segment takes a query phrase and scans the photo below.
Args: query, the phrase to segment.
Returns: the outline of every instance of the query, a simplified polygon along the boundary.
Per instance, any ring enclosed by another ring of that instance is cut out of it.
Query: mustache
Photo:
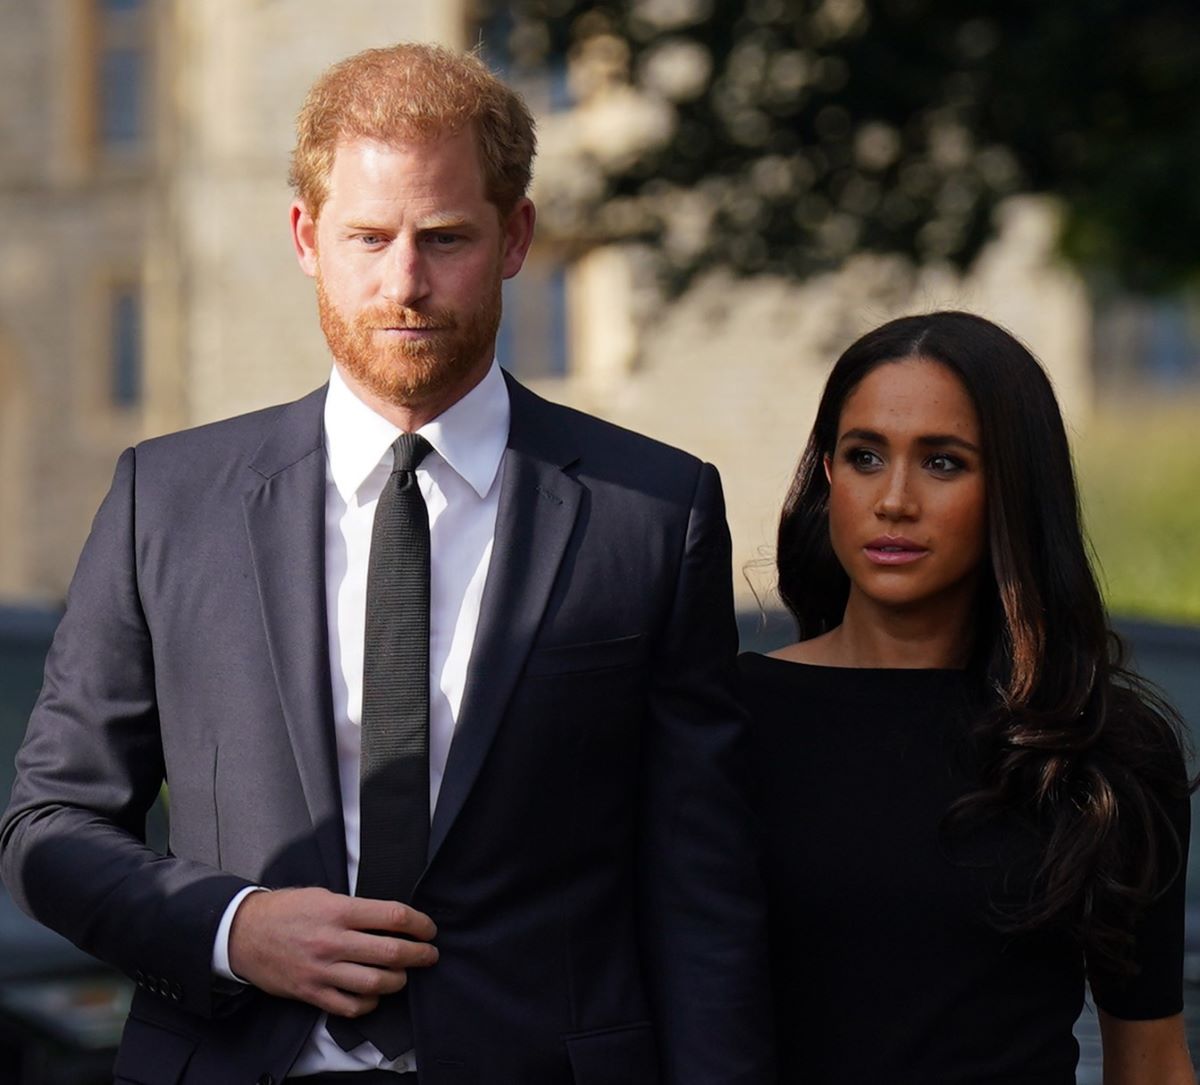
[[[373,329],[384,328],[396,328],[413,330],[450,329],[456,327],[457,323],[452,313],[444,310],[425,312],[416,311],[404,306],[376,307],[359,315],[356,321],[360,326]]]

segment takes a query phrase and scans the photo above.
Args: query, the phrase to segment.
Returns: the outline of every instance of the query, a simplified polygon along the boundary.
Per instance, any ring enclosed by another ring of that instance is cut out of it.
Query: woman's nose
[[[889,472],[885,479],[883,487],[878,496],[875,507],[875,514],[880,518],[889,520],[912,519],[917,515],[918,504],[905,470],[898,468]]]

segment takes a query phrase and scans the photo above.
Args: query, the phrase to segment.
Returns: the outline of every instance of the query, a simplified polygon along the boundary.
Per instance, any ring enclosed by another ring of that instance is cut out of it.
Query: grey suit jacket
[[[493,554],[463,704],[432,826],[427,866],[412,901],[439,924],[440,963],[410,977],[422,1085],[653,1085],[749,1085],[770,1079],[762,909],[742,780],[743,719],[730,687],[735,646],[727,533],[716,471],[686,454],[542,400],[511,380],[512,419]],[[116,1079],[148,1085],[281,1081],[318,1013],[308,1005],[214,984],[210,958],[217,923],[231,897],[246,885],[319,885],[346,892],[344,840],[333,738],[323,574],[323,389],[290,404],[144,443],[124,453],[79,562],[0,830],[2,873],[16,900],[33,915],[139,982],[118,1059]],[[170,792],[170,853],[163,857],[143,845],[144,818],[165,780]]]

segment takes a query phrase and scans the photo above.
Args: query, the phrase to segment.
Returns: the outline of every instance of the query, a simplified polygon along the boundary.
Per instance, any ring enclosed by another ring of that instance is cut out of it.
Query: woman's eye
[[[859,470],[871,469],[882,464],[882,459],[875,451],[865,448],[855,448],[849,450],[846,455],[846,461]]]
[[[962,469],[962,463],[954,457],[947,454],[936,454],[928,459],[927,463],[930,468],[936,472],[948,474],[956,472]]]

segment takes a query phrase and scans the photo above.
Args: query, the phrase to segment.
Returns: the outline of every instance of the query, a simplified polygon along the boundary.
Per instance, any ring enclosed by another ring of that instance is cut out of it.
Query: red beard
[[[365,311],[348,320],[334,307],[318,271],[316,283],[320,323],[332,355],[344,372],[382,400],[405,408],[430,399],[459,383],[465,383],[470,374],[491,361],[501,313],[500,280],[474,311],[463,314],[447,310],[418,311],[402,306],[384,306]],[[432,336],[420,340],[380,342],[375,330],[390,327],[436,329]]]

